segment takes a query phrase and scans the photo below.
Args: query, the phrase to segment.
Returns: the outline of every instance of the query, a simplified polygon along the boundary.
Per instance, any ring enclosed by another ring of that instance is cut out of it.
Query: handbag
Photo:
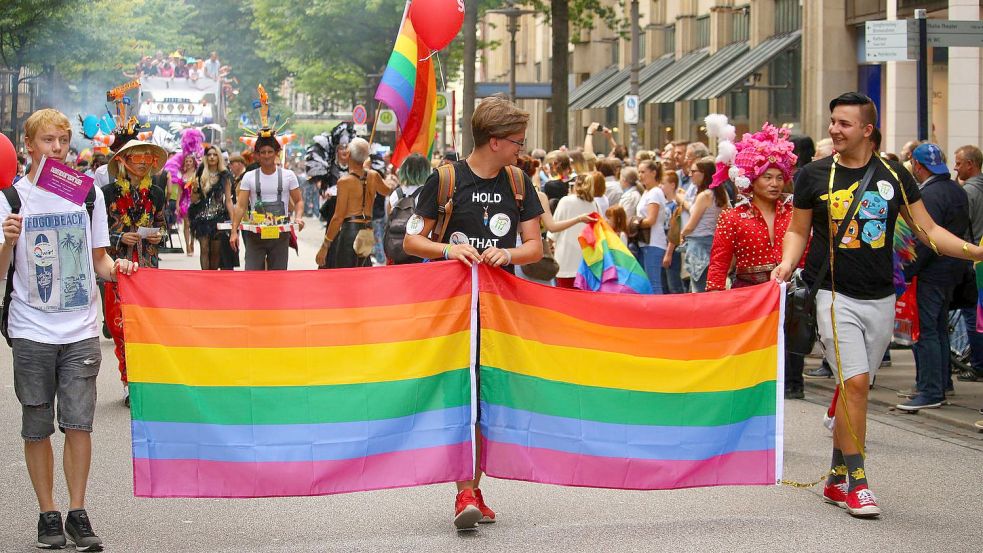
[[[787,353],[806,356],[812,352],[817,336],[816,305],[816,296],[830,268],[830,260],[828,255],[820,268],[812,288],[798,275],[790,281],[786,291],[786,315],[784,323],[785,346]],[[876,166],[872,159],[854,196],[847,213],[840,224],[833,243],[835,248],[841,242],[859,208],[861,200],[873,177]]]
[[[559,270],[559,264],[554,258],[552,249],[547,239],[543,236],[542,240],[543,248],[543,257],[537,262],[522,266],[522,272],[527,276],[534,279],[542,281],[550,281],[555,278]]]
[[[917,302],[917,277],[912,279],[911,284],[896,302],[895,309],[895,315],[893,339],[896,344],[910,346],[917,342],[920,336],[920,329]]]

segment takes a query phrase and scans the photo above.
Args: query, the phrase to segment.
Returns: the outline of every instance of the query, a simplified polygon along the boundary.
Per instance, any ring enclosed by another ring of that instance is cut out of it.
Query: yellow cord
[[[815,486],[823,482],[827,479],[829,475],[835,473],[831,468],[817,480],[813,482],[803,483],[791,480],[780,480],[780,483],[783,485],[801,489],[810,488]]]

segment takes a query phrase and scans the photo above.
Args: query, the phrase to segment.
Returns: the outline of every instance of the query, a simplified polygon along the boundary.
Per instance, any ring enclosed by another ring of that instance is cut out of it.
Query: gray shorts
[[[54,408],[57,403],[58,426],[63,432],[67,429],[91,432],[97,396],[96,378],[101,364],[101,352],[98,338],[92,338],[69,344],[46,344],[15,337],[12,341],[15,393],[22,406],[22,438],[27,441],[40,441],[54,434]]]
[[[835,310],[837,334],[844,381],[861,374],[867,373],[873,381],[882,359],[890,344],[893,335],[896,297],[892,295],[882,299],[872,300],[859,300],[837,293]],[[836,361],[830,311],[832,296],[830,291],[820,290],[817,295],[817,315],[818,331],[826,359],[836,376]]]

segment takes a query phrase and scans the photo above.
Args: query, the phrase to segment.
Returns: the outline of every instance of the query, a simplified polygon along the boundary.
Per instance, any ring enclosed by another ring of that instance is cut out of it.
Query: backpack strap
[[[96,200],[96,193],[95,186],[90,188],[90,189],[85,199],[85,204],[86,210],[88,214],[91,227],[92,218]]]
[[[15,247],[7,273],[2,309],[2,314],[0,314],[0,329],[8,345],[13,345],[8,334],[8,324],[10,304],[12,296],[14,281],[14,275],[16,256],[16,245]],[[10,206],[12,214],[18,214],[21,208],[21,201],[19,195],[14,187],[11,186],[2,190],[3,194]]]
[[[520,213],[520,217],[523,210],[524,188],[524,182],[523,173],[521,169],[515,166],[509,165],[506,169],[509,181],[514,195],[515,201]]]
[[[437,203],[438,213],[436,223],[431,235],[431,239],[438,243],[442,242],[451,218],[453,211],[453,197],[456,184],[456,172],[454,164],[446,164],[437,168],[438,176],[438,199]]]
[[[406,195],[401,186],[397,186],[395,191],[397,195],[397,202],[401,200],[406,197]]]

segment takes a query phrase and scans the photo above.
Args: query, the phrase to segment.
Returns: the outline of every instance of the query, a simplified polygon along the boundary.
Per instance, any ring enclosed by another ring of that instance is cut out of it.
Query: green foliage
[[[627,14],[619,15],[618,11],[612,6],[607,4],[601,0],[569,0],[569,23],[576,32],[593,30],[599,21],[604,23],[607,27],[623,37],[627,37],[630,27]],[[551,18],[550,0],[529,0],[528,4],[533,8],[545,14],[547,18]]]

